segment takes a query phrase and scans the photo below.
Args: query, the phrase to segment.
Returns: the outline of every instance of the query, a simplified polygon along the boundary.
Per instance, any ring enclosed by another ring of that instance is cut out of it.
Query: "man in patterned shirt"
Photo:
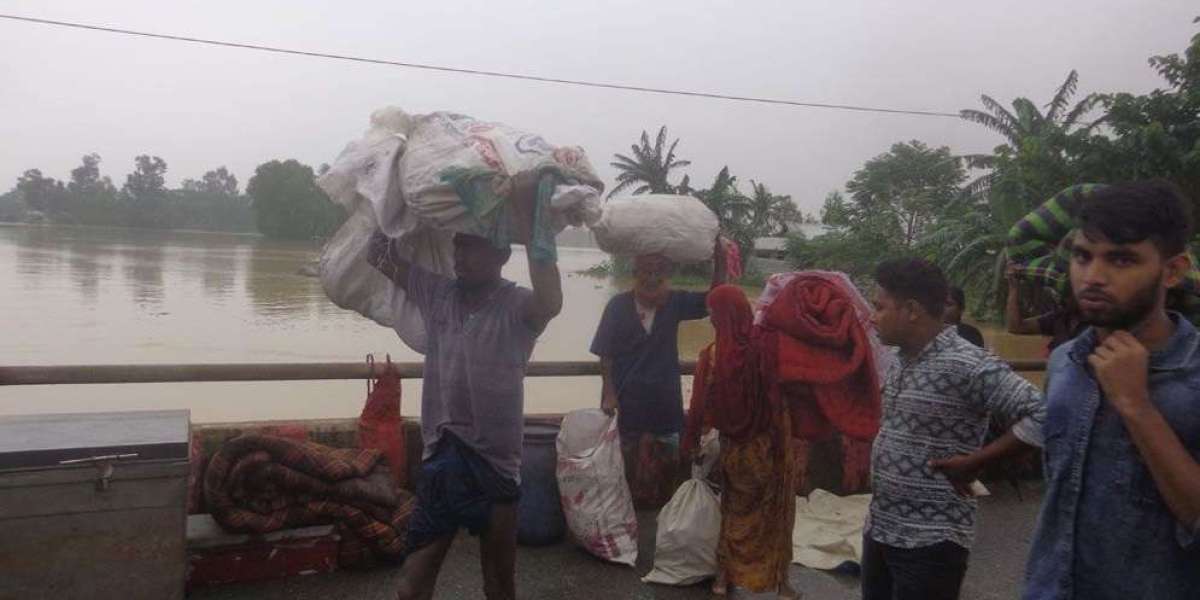
[[[872,499],[864,531],[862,586],[864,600],[950,600],[958,598],[973,538],[975,505],[970,486],[985,465],[1033,446],[1040,447],[1044,408],[1040,392],[997,357],[961,338],[952,327],[941,322],[949,286],[939,268],[920,259],[896,259],[879,264],[875,276],[878,286],[874,301],[874,323],[884,344],[899,347],[899,358],[884,379],[882,423],[872,449]],[[1013,426],[1007,433],[981,449],[982,440],[993,417]]]

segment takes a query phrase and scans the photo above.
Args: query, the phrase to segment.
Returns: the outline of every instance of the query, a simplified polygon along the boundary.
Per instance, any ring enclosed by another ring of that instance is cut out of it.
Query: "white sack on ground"
[[[863,529],[871,497],[867,494],[840,497],[824,490],[816,489],[806,498],[797,498],[795,523],[793,533],[793,562],[810,568],[832,570],[848,562],[861,564]]]
[[[369,211],[359,210],[351,214],[343,225],[326,244],[319,261],[320,280],[327,295],[337,306],[358,312],[383,326],[395,329],[405,344],[416,351],[424,353],[427,341],[424,322],[419,310],[413,303],[406,302],[404,292],[379,271],[367,262],[369,241],[377,226]],[[452,233],[435,230],[427,230],[418,235],[406,237],[397,247],[401,256],[428,270],[449,276],[453,276],[453,253],[445,250],[448,244],[452,248]]]
[[[715,241],[719,231],[719,223],[716,215],[699,200],[690,196],[658,194],[646,194],[622,198],[613,198],[604,204],[602,216],[592,227],[597,243],[602,250],[615,255],[634,256],[659,253],[678,263],[691,263],[702,262],[711,258]]]
[[[653,569],[643,578],[643,582],[682,586],[694,584],[715,576],[717,572],[717,549],[721,526],[720,499],[705,479],[720,450],[715,431],[701,443],[702,463],[693,466],[691,479],[682,484],[658,515]]]
[[[564,417],[556,443],[557,457],[557,474],[563,510],[572,539],[589,553],[607,561],[634,566],[637,558],[638,527],[630,491],[625,477],[616,416],[609,416],[599,409],[584,409],[569,413]]]

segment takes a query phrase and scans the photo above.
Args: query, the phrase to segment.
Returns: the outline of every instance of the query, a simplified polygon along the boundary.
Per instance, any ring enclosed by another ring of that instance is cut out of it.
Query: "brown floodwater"
[[[320,253],[314,245],[269,241],[258,237],[204,233],[47,226],[0,226],[0,313],[4,320],[0,341],[0,365],[115,364],[356,361],[371,353],[398,361],[417,361],[421,357],[403,345],[392,331],[328,302],[317,279],[296,273]],[[365,397],[365,383],[360,381],[208,383],[0,387],[0,414],[14,414],[188,407],[195,422],[351,417],[357,414]],[[563,313],[551,323],[534,350],[533,360],[585,360],[594,358],[587,350],[604,304],[624,286],[609,279],[589,277],[576,273],[603,261],[607,256],[595,249],[559,248],[565,298]],[[560,412],[598,404],[599,378],[528,378],[526,413]],[[1042,357],[1044,339],[1013,336],[985,326],[989,346],[1008,358]],[[680,354],[691,359],[713,338],[707,320],[684,323],[680,331]],[[420,381],[404,381],[404,414],[417,415]],[[517,250],[505,273],[508,278],[528,284],[525,256]]]

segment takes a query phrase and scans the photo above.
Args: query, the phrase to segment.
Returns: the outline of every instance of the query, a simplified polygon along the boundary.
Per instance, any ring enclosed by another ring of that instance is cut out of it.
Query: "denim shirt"
[[[1050,358],[1046,391],[1047,413],[1044,428],[1044,467],[1047,480],[1046,491],[1026,571],[1025,600],[1181,599],[1200,597],[1200,545],[1196,544],[1196,524],[1182,524],[1173,516],[1118,414],[1109,406],[1086,360],[1098,343],[1096,332],[1090,329],[1055,351]],[[1194,458],[1200,461],[1200,334],[1187,320],[1172,312],[1175,331],[1164,349],[1151,354],[1149,362],[1149,397]]]

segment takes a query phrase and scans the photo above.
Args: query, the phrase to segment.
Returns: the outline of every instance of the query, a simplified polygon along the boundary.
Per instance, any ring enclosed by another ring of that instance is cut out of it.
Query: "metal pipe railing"
[[[383,373],[384,363],[376,362],[373,369],[365,362],[344,363],[267,363],[102,365],[14,366],[0,367],[0,386],[21,385],[115,384],[148,383],[330,380],[364,379]],[[563,376],[599,376],[601,367],[597,361],[542,361],[529,363],[525,375],[536,377]],[[402,378],[421,378],[424,364],[418,362],[392,362]],[[1046,364],[1044,360],[1009,360],[1009,364],[1016,371],[1043,371]],[[695,361],[680,361],[683,374],[693,374]]]

